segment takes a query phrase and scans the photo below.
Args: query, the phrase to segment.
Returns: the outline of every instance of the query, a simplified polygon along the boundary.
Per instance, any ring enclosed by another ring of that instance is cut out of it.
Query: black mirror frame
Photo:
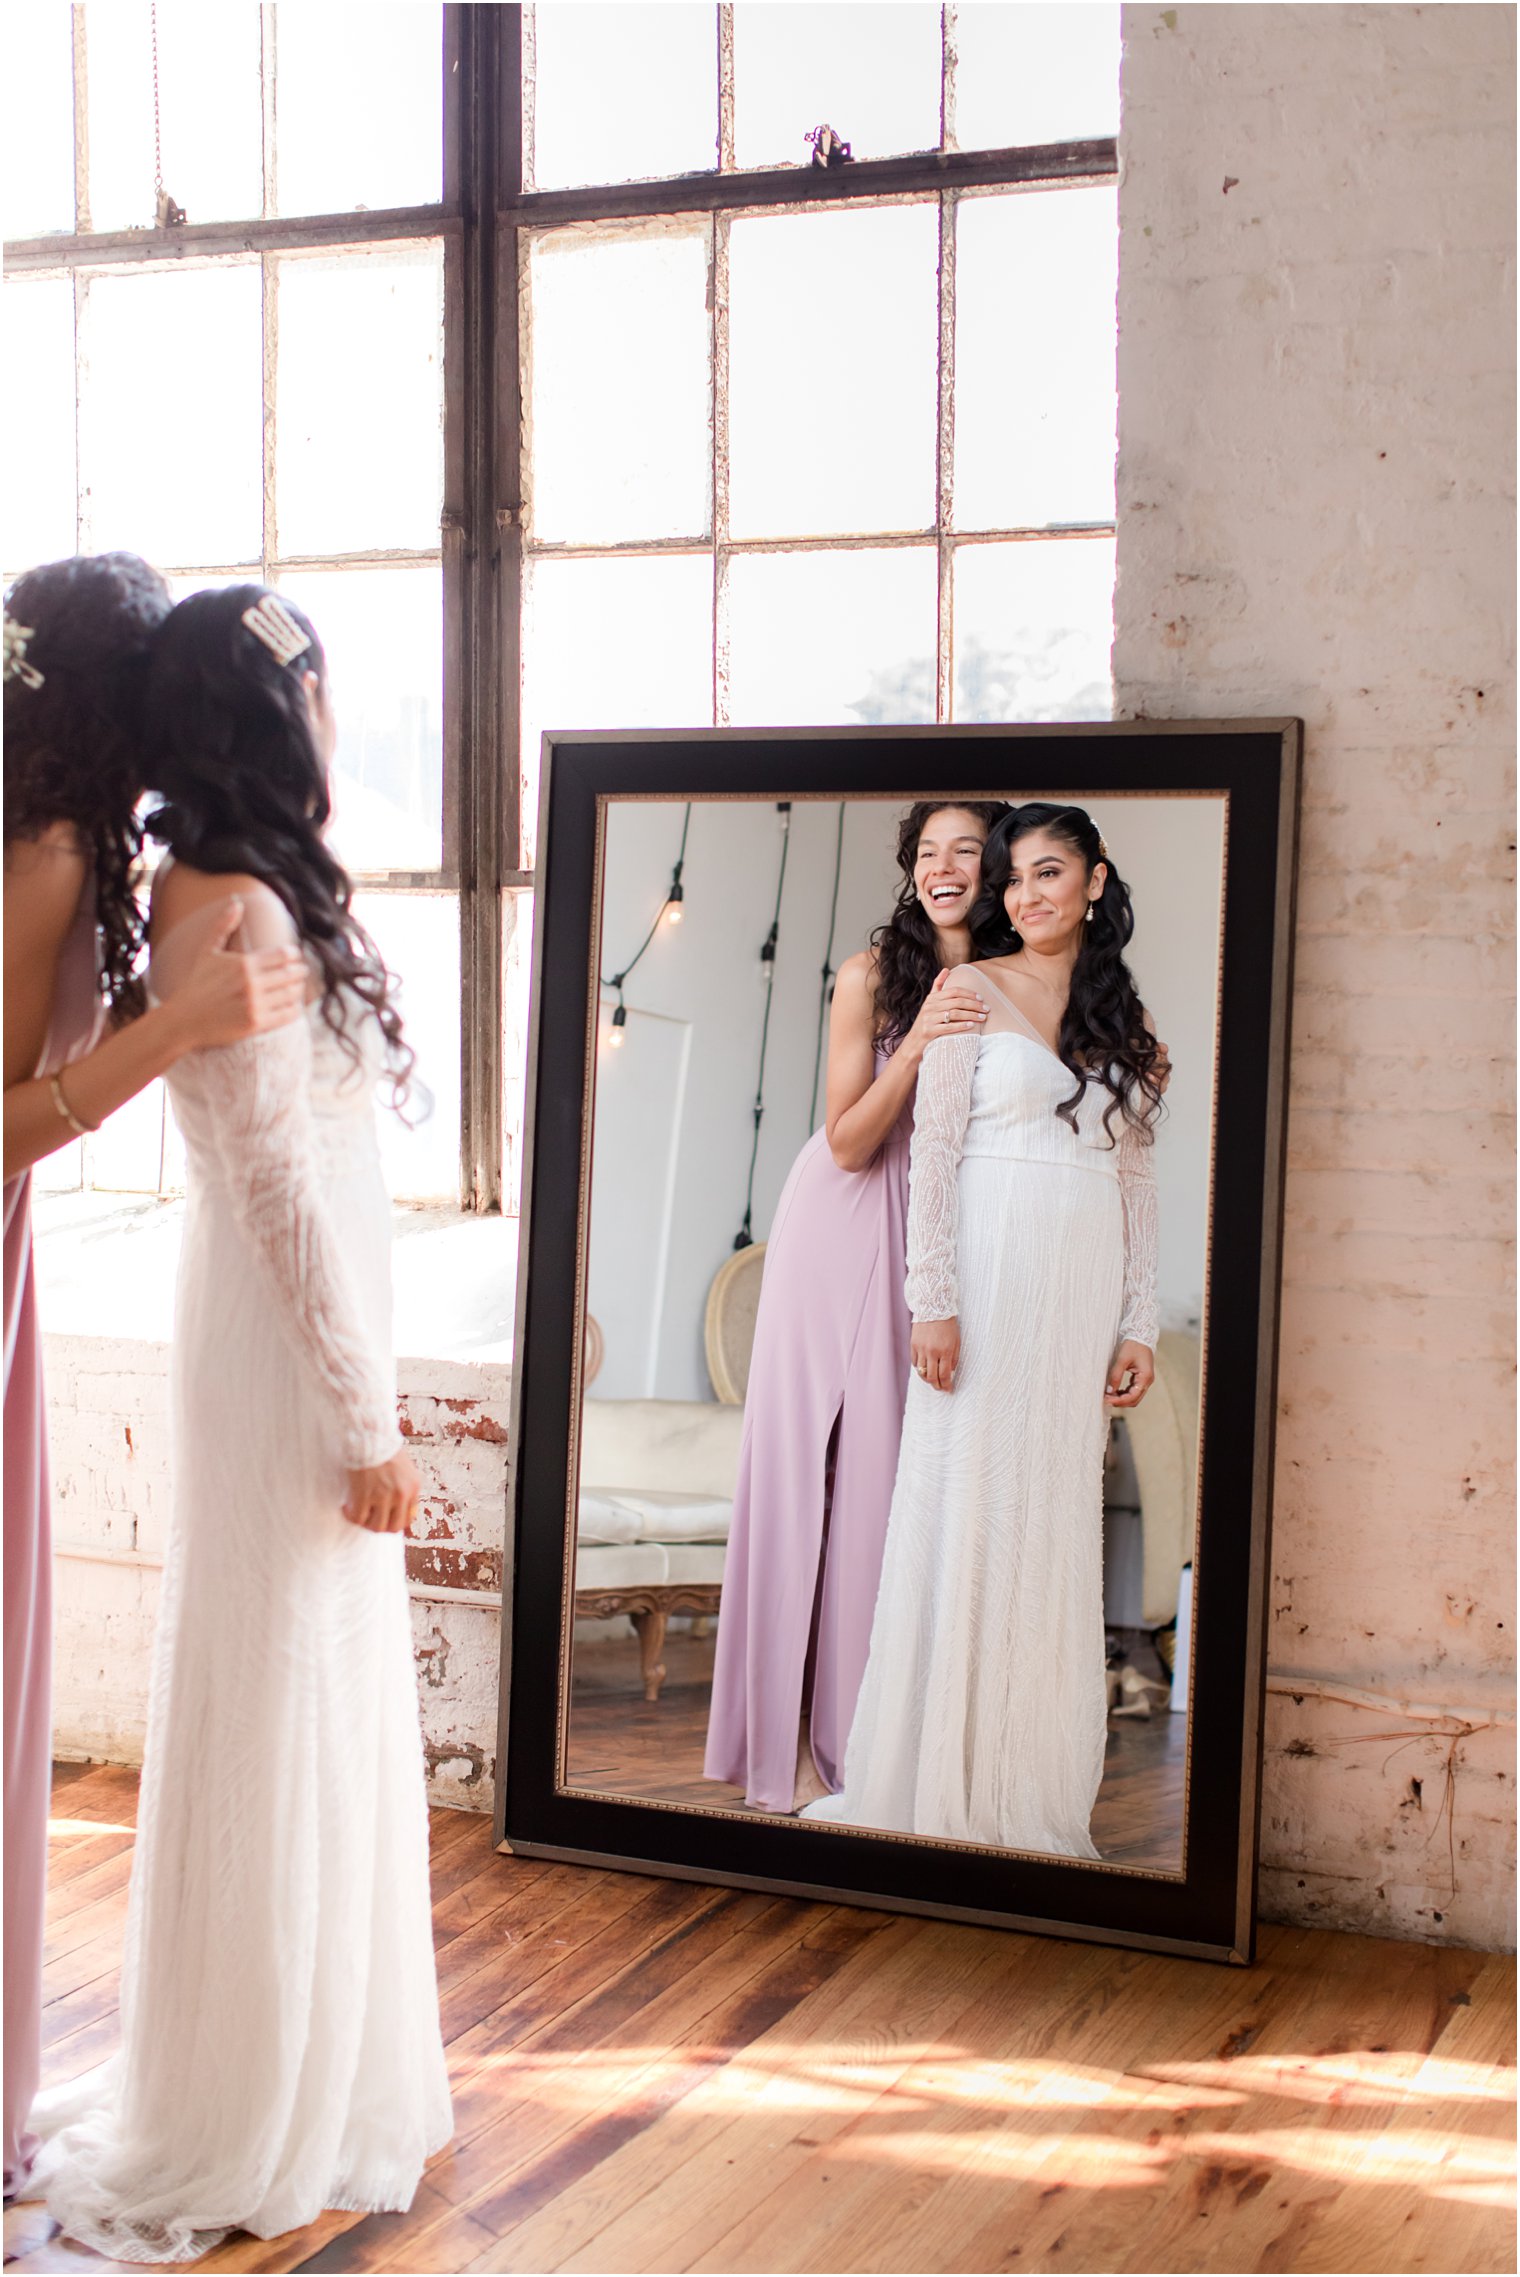
[[[502,1678],[495,1840],[515,1853],[1248,1963],[1254,1937],[1301,722],[1271,719],[1008,726],[677,731],[544,736],[511,1418],[513,1507],[504,1560]],[[604,811],[608,799],[1074,796],[1223,794],[1229,799],[1195,1594],[1210,1620],[1195,1630],[1183,1871],[1164,1873],[813,1826],[747,1813],[613,1799],[560,1784],[566,1690],[567,1515],[574,1492],[584,1278],[584,1194],[595,1049],[595,965]]]

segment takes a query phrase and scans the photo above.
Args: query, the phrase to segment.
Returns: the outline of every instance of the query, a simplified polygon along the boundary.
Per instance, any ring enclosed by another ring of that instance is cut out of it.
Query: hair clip
[[[1109,850],[1105,841],[1100,835],[1099,842],[1099,854],[1101,859],[1107,860],[1109,856]]]
[[[44,676],[40,670],[26,662],[27,643],[34,637],[34,629],[22,626],[7,613],[3,621],[3,677],[6,682],[15,678],[34,691],[44,685]]]
[[[274,594],[267,592],[257,604],[242,613],[241,622],[270,652],[281,666],[287,665],[312,645],[312,636],[303,630],[284,603]]]

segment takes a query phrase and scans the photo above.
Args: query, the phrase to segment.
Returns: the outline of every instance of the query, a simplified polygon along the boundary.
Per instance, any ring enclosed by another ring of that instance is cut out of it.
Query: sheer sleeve
[[[300,1019],[229,1046],[204,1049],[194,1055],[197,1089],[205,1105],[234,1216],[269,1276],[289,1338],[334,1407],[345,1469],[367,1468],[392,1456],[400,1446],[393,1376],[381,1359],[323,1204],[316,1173],[310,1123],[311,1038],[308,1020]]]
[[[1121,1197],[1124,1247],[1123,1307],[1118,1341],[1133,1340],[1155,1351],[1159,1329],[1157,1298],[1158,1230],[1153,1138],[1126,1123],[1119,1141],[1118,1176]]]
[[[946,1035],[932,1043],[924,1053],[916,1090],[910,1164],[907,1300],[914,1321],[935,1321],[956,1318],[959,1308],[957,1262],[959,1165],[969,1115],[979,1036],[970,1033]]]

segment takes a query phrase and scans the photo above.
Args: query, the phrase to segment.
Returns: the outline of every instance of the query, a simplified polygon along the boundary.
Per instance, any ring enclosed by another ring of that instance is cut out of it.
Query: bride
[[[373,1085],[387,1067],[399,1092],[411,1063],[385,968],[349,910],[349,881],[323,843],[334,732],[319,642],[301,613],[254,585],[189,598],[159,632],[149,685],[148,780],[167,800],[149,826],[168,847],[151,914],[150,992],[173,997],[232,891],[244,902],[247,943],[298,940],[310,972],[306,1013],[245,1043],[186,1055],[169,1078],[190,1166],[173,1369],[175,1511],[156,1644],[122,1983],[120,2057],[35,2106],[47,2203],[65,2232],[118,2261],[178,2262],[204,2253],[233,2227],[267,2238],[312,2221],[322,2209],[404,2210],[451,2124],[432,1952],[425,1793],[403,1557],[420,1483],[398,1433],[389,1334],[389,1213],[374,1128]]]
[[[867,1665],[847,1745],[843,1793],[810,1806],[804,1818],[1075,1857],[1097,1857],[1088,1827],[1102,1772],[1106,1727],[1102,1560],[1102,1465],[1110,1412],[1136,1406],[1154,1379],[1156,1228],[1151,1146],[1166,1064],[1122,956],[1134,928],[1130,896],[1085,811],[1041,802],[1016,807],[987,838],[979,920],[1003,907],[1010,948],[952,976],[981,990],[990,1012],[984,1030],[936,1040],[922,1057],[911,1160],[908,1248],[913,1367]]]

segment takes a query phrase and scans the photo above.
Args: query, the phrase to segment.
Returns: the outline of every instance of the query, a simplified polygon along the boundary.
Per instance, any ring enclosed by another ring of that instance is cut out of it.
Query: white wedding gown
[[[158,1622],[121,1991],[121,2053],[106,2066],[40,2098],[32,2121],[47,2138],[38,2175],[65,2234],[119,2260],[169,2262],[200,2256],[234,2227],[273,2237],[334,2208],[393,2210],[410,2205],[424,2161],[452,2132],[432,1948],[424,1778],[402,1538],[359,1530],[340,1516],[346,1469],[380,1462],[399,1448],[389,1330],[389,1213],[373,1120],[380,1042],[374,1017],[353,1001],[351,1027],[364,1055],[358,1069],[315,1005],[284,1029],[181,1059],[169,1080],[190,1163],[173,1358],[174,1514]],[[169,936],[169,957],[195,947],[195,917]]]
[[[915,1322],[958,1319],[962,1352],[950,1394],[910,1376],[898,1469],[865,1675],[847,1745],[843,1792],[807,1807],[804,1818],[1074,1857],[1097,1857],[1088,1826],[1102,1773],[1106,1731],[1105,1638],[1102,1604],[1102,1466],[1108,1428],[1103,1389],[1119,1341],[1156,1345],[1156,1216],[1150,1140],[1115,1114],[1113,1147],[1101,1124],[1110,1093],[1091,1081],[1073,1128],[1054,1111],[1075,1089],[1072,1075],[984,970],[965,966],[955,976],[977,988],[990,1007],[984,1032],[938,1039],[925,1051],[917,1088],[910,1176],[907,1297]]]

